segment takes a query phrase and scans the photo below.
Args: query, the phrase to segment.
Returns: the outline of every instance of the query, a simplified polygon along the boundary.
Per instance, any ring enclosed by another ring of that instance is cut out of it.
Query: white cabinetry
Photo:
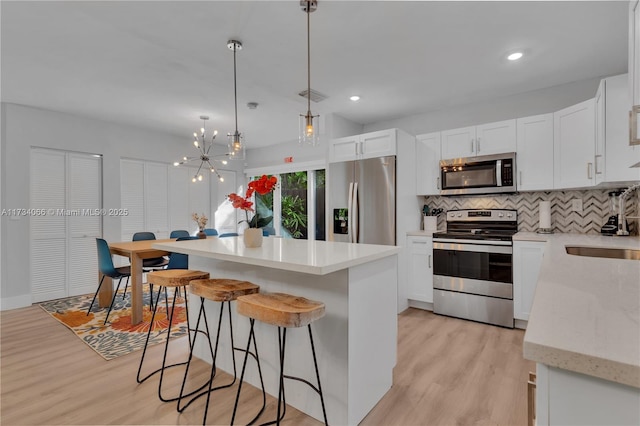
[[[595,184],[640,180],[640,168],[634,168],[628,167],[640,160],[635,155],[634,148],[628,145],[629,136],[628,131],[628,78],[627,74],[606,78],[601,81],[595,98],[596,118],[595,171]],[[637,150],[640,154],[640,146]]]
[[[442,138],[442,158],[446,159],[470,157],[481,155],[489,155],[516,151],[516,119],[484,124],[470,127],[448,130],[441,132]]]
[[[537,363],[536,390],[536,422],[537,426],[558,425],[640,425],[640,389],[593,377]]]
[[[519,191],[549,190],[553,188],[553,154],[554,150],[553,127],[553,113],[545,114],[517,119],[517,148],[516,152],[517,170],[517,187]]]
[[[435,133],[425,134],[416,136],[416,180],[417,195],[438,195],[440,191],[440,169],[439,162],[441,158],[441,136],[439,131]]]
[[[554,113],[554,188],[561,189],[588,187],[593,186],[594,182],[595,125],[594,99],[590,99]]]
[[[408,284],[409,289],[408,296],[409,299],[424,302],[433,303],[433,246],[432,237],[422,236],[407,236],[408,262]]]
[[[396,129],[385,130],[347,137],[332,140],[330,144],[329,162],[338,162],[380,157],[390,155],[396,155],[396,145],[397,133]]]
[[[513,287],[514,309],[514,318],[528,321],[538,279],[546,243],[544,242],[520,241],[513,241]]]

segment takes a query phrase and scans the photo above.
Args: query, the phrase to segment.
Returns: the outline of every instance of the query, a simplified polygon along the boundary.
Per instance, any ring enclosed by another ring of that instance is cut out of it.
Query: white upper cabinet
[[[490,155],[516,151],[516,119],[497,122],[480,125],[476,127],[476,155]]]
[[[595,184],[603,183],[626,182],[640,180],[640,168],[634,168],[628,167],[640,161],[635,152],[640,152],[640,146],[631,147],[628,143],[629,138],[628,121],[628,77],[627,74],[606,78],[601,81],[595,98],[596,118],[595,171]]]
[[[380,157],[391,155],[396,155],[396,144],[397,134],[396,129],[385,130],[373,132],[331,140],[330,144],[329,153],[329,163]]]
[[[425,134],[416,136],[416,181],[417,195],[438,195],[440,192],[440,171],[439,162],[441,158],[441,135],[439,131],[435,133]]]
[[[640,3],[636,0],[630,1],[629,18],[628,68],[629,72],[628,81],[629,92],[628,101],[628,111],[629,123],[627,127],[629,129],[627,138],[631,147],[626,158],[628,164],[634,165],[640,162],[640,132],[638,129],[640,111],[633,106],[640,107]]]
[[[595,104],[594,99],[590,99],[554,113],[554,189],[561,189],[589,187],[594,186],[595,128]]]
[[[554,140],[553,135],[553,113],[545,114],[518,119],[516,124],[517,130],[517,147],[516,151],[517,171],[517,190],[524,191],[551,190],[554,184],[553,175]]]
[[[476,126],[462,128],[443,131],[441,133],[442,159],[448,159],[470,157],[481,155],[489,155],[516,151],[516,119],[484,124]]]
[[[475,126],[468,127],[442,131],[441,134],[441,153],[442,159],[464,158],[467,157],[475,156]]]

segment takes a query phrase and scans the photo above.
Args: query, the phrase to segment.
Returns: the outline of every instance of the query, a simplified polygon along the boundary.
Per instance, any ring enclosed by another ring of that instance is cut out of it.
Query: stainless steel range
[[[492,210],[452,210],[447,212],[447,231],[433,233],[434,283],[434,313],[513,328],[514,324],[513,311],[513,294],[512,237],[517,231],[517,212],[513,210]]]

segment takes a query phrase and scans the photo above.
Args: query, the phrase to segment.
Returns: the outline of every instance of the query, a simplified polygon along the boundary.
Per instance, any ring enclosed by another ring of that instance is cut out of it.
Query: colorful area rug
[[[135,326],[131,324],[130,294],[128,291],[123,300],[121,291],[117,296],[107,324],[103,325],[108,308],[98,308],[96,300],[90,314],[86,315],[90,304],[94,294],[77,296],[40,303],[40,307],[68,328],[85,343],[105,359],[109,360],[143,349],[151,323],[152,313],[149,309],[149,292],[145,287],[143,303],[143,321]],[[156,314],[149,342],[149,346],[165,342],[166,334],[169,323],[164,296],[160,297],[160,305]],[[185,300],[179,296],[176,301],[175,313],[172,326],[171,339],[187,334]],[[169,292],[169,314],[173,295]]]

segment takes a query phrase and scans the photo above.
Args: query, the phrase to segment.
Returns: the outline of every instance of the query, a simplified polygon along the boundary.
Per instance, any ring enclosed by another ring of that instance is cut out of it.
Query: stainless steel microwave
[[[458,195],[503,193],[516,192],[516,184],[515,180],[516,172],[516,152],[502,154],[453,159],[440,161],[441,195]]]

